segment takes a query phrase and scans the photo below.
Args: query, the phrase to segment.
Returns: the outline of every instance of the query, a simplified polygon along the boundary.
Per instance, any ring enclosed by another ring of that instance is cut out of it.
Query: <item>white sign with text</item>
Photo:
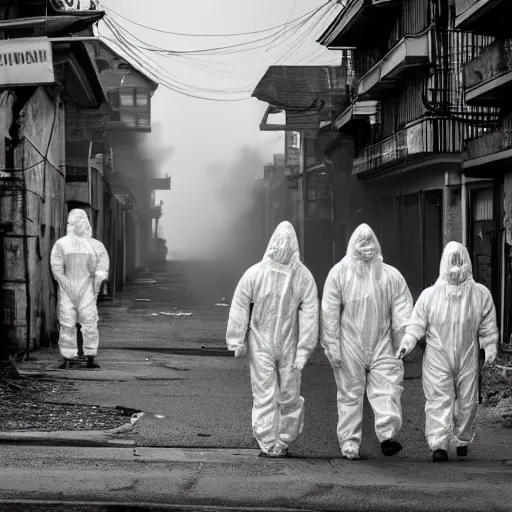
[[[88,10],[98,10],[98,1],[94,0],[57,0],[56,3],[60,9],[70,11],[77,10],[81,11]]]
[[[51,43],[47,37],[40,38],[26,38],[3,40],[0,41],[0,86],[11,85],[27,85],[51,83],[55,81],[54,74],[52,48]]]

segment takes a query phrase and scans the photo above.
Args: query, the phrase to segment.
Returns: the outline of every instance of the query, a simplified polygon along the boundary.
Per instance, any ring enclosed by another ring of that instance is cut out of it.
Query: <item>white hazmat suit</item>
[[[252,422],[254,435],[262,451],[261,456],[286,456],[288,447],[302,432],[304,421],[304,399],[300,395],[301,371],[317,344],[319,311],[317,286],[311,273],[300,261],[297,237],[293,227],[289,222],[282,222],[275,230],[262,261],[248,269],[239,282],[235,291],[230,311],[226,337],[228,349],[235,351],[235,357],[243,356],[249,350],[250,370],[253,398]]]
[[[76,324],[80,322],[83,338],[83,347],[84,355],[90,358],[96,357],[99,341],[99,335],[97,326],[98,314],[96,302],[102,283],[108,278],[109,266],[109,256],[103,244],[92,237],[92,231],[86,212],[80,209],[74,209],[68,214],[67,235],[58,240],[52,249],[50,262],[52,272],[59,286],[58,303],[58,317],[60,325],[59,348],[62,355],[66,360],[76,359],[78,355],[76,332]]]
[[[452,432],[456,442],[458,455],[467,455],[467,447],[474,439],[478,396],[479,350],[484,349],[487,365],[496,358],[499,337],[494,303],[490,291],[473,280],[470,257],[465,247],[458,242],[449,242],[443,251],[440,267],[440,276],[436,283],[422,292],[416,304],[397,356],[411,352],[418,341],[426,337],[427,344],[423,361],[422,381],[426,402],[426,437],[430,448],[434,453],[433,461],[443,461],[448,459],[447,449]]]
[[[405,280],[398,270],[391,266],[383,263],[379,241],[371,228],[363,223],[355,230],[350,239],[346,256],[331,269],[325,284],[322,300],[322,330],[321,343],[333,368],[337,387],[338,424],[337,433],[343,457],[358,459],[362,435],[363,402],[365,389],[375,417],[375,430],[384,454],[390,457],[403,448],[395,439],[402,425],[401,397],[403,390],[403,363],[395,358],[393,340],[401,333],[412,312],[413,304],[412,297]]]

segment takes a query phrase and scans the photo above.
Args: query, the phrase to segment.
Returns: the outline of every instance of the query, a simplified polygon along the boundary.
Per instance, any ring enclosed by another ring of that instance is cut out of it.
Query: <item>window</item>
[[[120,103],[121,107],[128,106],[134,106],[134,95],[130,93],[124,93],[120,94]]]
[[[138,121],[138,126],[141,128],[150,128],[151,126],[151,122],[149,118],[150,117],[143,116],[139,116]]]
[[[148,94],[145,92],[137,92],[136,95],[136,102],[137,106],[147,106],[149,102]]]
[[[137,122],[136,117],[134,114],[125,113],[121,113],[120,117],[120,121],[126,125],[127,127],[134,128],[137,126]]]

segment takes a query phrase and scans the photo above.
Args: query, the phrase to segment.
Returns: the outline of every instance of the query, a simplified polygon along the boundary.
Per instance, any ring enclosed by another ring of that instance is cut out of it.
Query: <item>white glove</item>
[[[485,351],[485,359],[484,366],[488,366],[493,363],[495,362],[498,353],[496,344],[491,344],[493,345],[489,345],[484,349]]]
[[[248,349],[247,345],[244,345],[244,346],[236,348],[234,352],[235,357],[238,358],[243,357],[247,354],[248,350]]]
[[[402,359],[409,354],[410,354],[416,345],[417,341],[415,337],[410,334],[406,333],[402,338],[399,348],[394,356],[398,359]]]
[[[302,371],[306,363],[306,359],[303,357],[300,357],[296,358],[292,368],[293,371]]]

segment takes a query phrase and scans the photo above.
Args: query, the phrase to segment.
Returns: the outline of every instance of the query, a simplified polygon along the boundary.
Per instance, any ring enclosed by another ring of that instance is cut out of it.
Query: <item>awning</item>
[[[303,111],[285,111],[286,119],[284,124],[276,124],[268,123],[268,118],[270,114],[275,113],[275,109],[270,105],[266,110],[264,115],[260,124],[260,131],[292,131],[296,132],[305,131],[312,131],[316,132],[318,130],[321,117],[320,111],[321,107],[312,106],[311,109]]]
[[[354,121],[362,120],[366,120],[371,116],[375,116],[379,113],[380,107],[380,101],[370,100],[368,101],[357,101],[348,107],[335,121],[335,126],[338,131],[342,129]]]

